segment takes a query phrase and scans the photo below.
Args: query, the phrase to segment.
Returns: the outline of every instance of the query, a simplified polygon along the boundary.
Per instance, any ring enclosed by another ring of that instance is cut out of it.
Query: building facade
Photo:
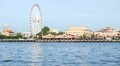
[[[31,34],[30,32],[25,32],[21,33],[24,38],[30,38]]]
[[[16,34],[12,31],[14,30],[11,30],[9,26],[6,24],[3,25],[3,29],[1,33],[1,34],[7,36],[15,36]]]
[[[90,38],[92,33],[94,33],[90,30],[87,29],[89,28],[83,27],[72,27],[65,31],[65,34],[68,34],[73,35],[77,37],[83,37],[85,34],[85,36]]]
[[[59,35],[55,35],[49,34],[41,37],[44,39],[73,39],[76,38],[72,35],[65,35],[67,34]]]
[[[117,37],[119,33],[116,29],[111,29],[110,27],[106,27],[106,28],[95,32],[95,36],[98,38],[104,39],[103,38],[105,39],[108,38],[113,38],[113,39],[117,38]]]

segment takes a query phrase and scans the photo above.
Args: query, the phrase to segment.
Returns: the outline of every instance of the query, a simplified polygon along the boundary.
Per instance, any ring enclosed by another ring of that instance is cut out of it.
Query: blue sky
[[[0,3],[0,30],[2,30],[2,28],[3,24],[7,24],[11,26],[11,27],[14,31],[19,32],[29,31],[29,13],[32,6],[32,5],[36,3],[39,4],[40,8],[41,8],[43,21],[43,26],[48,26],[57,29],[61,31],[63,31],[69,28],[69,27],[80,26],[85,26],[89,28],[89,29],[94,31],[99,30],[108,26],[113,28],[117,28],[120,29],[120,4],[120,0],[1,0]]]

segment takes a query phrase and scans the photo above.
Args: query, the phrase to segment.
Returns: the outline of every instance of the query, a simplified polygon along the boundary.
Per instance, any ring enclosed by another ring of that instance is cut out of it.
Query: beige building
[[[44,39],[74,39],[76,37],[72,35],[65,35],[67,34],[59,35],[55,35],[49,34],[41,37]]]
[[[76,36],[83,37],[84,33],[87,37],[91,37],[91,35],[93,32],[89,30],[87,29],[89,28],[83,27],[72,27],[65,31],[65,34],[68,34]]]
[[[1,33],[2,35],[9,36],[15,36],[16,34],[12,31],[14,30],[11,30],[9,26],[6,24],[4,26],[3,24],[3,29]]]
[[[17,34],[11,31],[5,31],[1,33],[2,35],[9,36],[15,36]]]

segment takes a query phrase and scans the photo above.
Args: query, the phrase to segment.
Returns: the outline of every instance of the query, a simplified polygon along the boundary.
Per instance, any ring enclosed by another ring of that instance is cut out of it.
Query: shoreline
[[[120,40],[25,40],[13,39],[0,39],[0,42],[120,42]]]

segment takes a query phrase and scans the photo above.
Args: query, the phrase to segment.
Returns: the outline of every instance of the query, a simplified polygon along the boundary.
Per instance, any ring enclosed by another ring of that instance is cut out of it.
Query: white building
[[[23,37],[28,38],[30,37],[31,33],[29,32],[24,32],[22,33]]]
[[[53,32],[58,33],[58,30],[52,28],[51,27],[49,32]]]

